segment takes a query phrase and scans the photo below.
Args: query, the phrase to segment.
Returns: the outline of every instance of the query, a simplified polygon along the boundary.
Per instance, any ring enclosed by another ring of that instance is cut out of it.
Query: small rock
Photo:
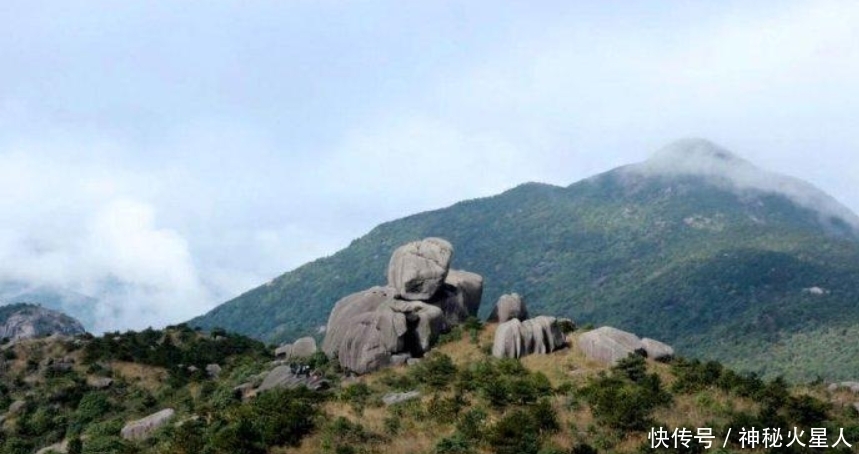
[[[213,363],[214,364],[208,364],[205,369],[210,378],[217,378],[220,374],[222,370],[221,366]]]
[[[522,297],[516,293],[501,295],[488,319],[489,322],[494,322],[503,323],[512,319],[517,319],[524,322],[528,317],[528,313],[526,305]]]
[[[422,359],[418,358],[409,358],[407,361],[407,365],[410,366],[414,366],[420,363]]]
[[[129,422],[122,428],[121,433],[122,438],[129,440],[139,440],[147,438],[153,434],[158,429],[167,423],[168,420],[174,416],[175,412],[171,407],[158,412],[141,419]]]
[[[422,394],[418,391],[414,390],[414,391],[405,392],[401,393],[389,393],[383,396],[382,400],[384,404],[389,406],[393,405],[407,401],[420,398]]]
[[[391,356],[390,364],[393,366],[401,366],[407,364],[408,359],[411,359],[411,355],[407,353],[397,354]]]
[[[105,389],[111,387],[115,381],[113,379],[106,377],[88,377],[87,382],[88,386],[97,389]]]
[[[18,400],[9,405],[8,412],[8,413],[13,415],[18,413],[26,406],[26,402],[22,400]]]
[[[674,357],[674,349],[670,346],[662,342],[648,338],[643,338],[641,341],[643,347],[647,355],[647,357],[657,361],[667,361]]]

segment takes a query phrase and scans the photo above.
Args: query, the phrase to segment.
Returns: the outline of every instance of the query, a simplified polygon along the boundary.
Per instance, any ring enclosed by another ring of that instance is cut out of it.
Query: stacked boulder
[[[578,342],[579,347],[588,358],[604,363],[613,365],[625,358],[631,353],[636,353],[658,361],[668,360],[675,354],[672,347],[662,342],[647,338],[641,339],[634,334],[613,327],[605,326],[587,332],[580,336]]]
[[[483,280],[479,274],[449,269],[454,247],[449,242],[439,238],[429,238],[404,245],[395,250],[390,260],[387,274],[388,286],[375,287],[347,296],[336,303],[329,317],[322,349],[329,357],[337,357],[341,366],[355,373],[362,374],[389,365],[394,355],[401,358],[405,354],[418,358],[430,349],[440,334],[461,323],[469,317],[476,316],[482,298]]]
[[[520,295],[514,293],[501,295],[487,321],[500,323],[496,329],[492,350],[493,356],[500,358],[518,358],[531,354],[547,354],[566,346],[566,337],[560,320],[550,316],[539,316],[528,320],[528,312],[524,301]]]

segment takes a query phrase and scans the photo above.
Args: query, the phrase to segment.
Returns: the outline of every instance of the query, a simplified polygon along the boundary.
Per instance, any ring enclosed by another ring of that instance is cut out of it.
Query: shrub
[[[520,409],[516,409],[506,415],[497,422],[491,429],[488,436],[488,443],[492,447],[494,452],[498,454],[537,454],[540,448],[539,441],[537,435],[536,424],[532,416],[527,412]]]
[[[446,389],[453,381],[457,374],[457,368],[450,357],[445,354],[433,353],[424,358],[419,364],[410,369],[412,377],[418,382],[436,390]]]

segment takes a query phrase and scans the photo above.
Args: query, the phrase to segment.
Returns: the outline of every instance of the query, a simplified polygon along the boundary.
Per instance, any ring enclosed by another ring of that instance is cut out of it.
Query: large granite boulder
[[[429,351],[431,346],[435,343],[442,331],[446,329],[445,319],[442,309],[433,305],[421,302],[396,300],[390,304],[391,311],[404,314],[407,324],[407,330],[411,334],[404,339],[405,343],[404,348],[413,354],[421,355]]]
[[[354,293],[343,298],[336,303],[329,317],[322,349],[329,356],[337,356],[338,351],[349,329],[354,323],[358,316],[375,311],[384,303],[392,300],[395,292],[393,288],[377,286],[360,292]]]
[[[460,324],[470,317],[476,317],[482,300],[483,284],[483,278],[479,274],[457,270],[450,270],[443,286],[439,289],[434,297],[428,302],[441,308],[444,314],[447,329]]]
[[[388,309],[380,311],[370,312],[355,317],[345,330],[342,341],[336,353],[341,367],[360,375],[389,365],[392,353],[404,351],[406,344],[407,323],[405,314]]]
[[[144,418],[127,423],[121,430],[121,437],[127,440],[139,440],[147,438],[153,434],[157,430],[164,425],[174,416],[175,412],[172,408],[167,408]]]
[[[566,338],[560,325],[555,317],[539,316],[523,322],[515,318],[500,324],[496,329],[492,352],[494,357],[503,358],[518,358],[531,354],[547,354],[566,346]]]
[[[579,337],[578,344],[587,357],[608,364],[615,364],[622,359],[627,357],[631,353],[647,354],[641,340],[634,334],[627,332],[609,326],[605,326],[586,332]]]
[[[450,262],[453,252],[453,246],[445,240],[438,238],[428,238],[423,240],[408,243],[396,249],[391,258],[388,269],[388,284],[395,289],[397,297],[406,300],[412,300],[426,301],[433,297],[444,282],[448,274]]]
[[[528,318],[528,312],[524,301],[520,295],[516,293],[503,295],[499,298],[488,319],[489,322],[494,322],[503,323],[513,319],[518,319],[522,322]]]

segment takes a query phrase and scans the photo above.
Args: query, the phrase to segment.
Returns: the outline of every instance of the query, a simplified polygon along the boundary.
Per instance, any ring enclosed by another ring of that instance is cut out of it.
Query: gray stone
[[[370,312],[374,312],[384,303],[393,299],[394,289],[387,287],[375,287],[349,295],[338,301],[335,305],[329,317],[326,330],[326,335],[323,342],[322,350],[330,357],[338,356],[338,351],[350,328],[358,317]]]
[[[275,357],[279,360],[284,360],[290,357],[292,353],[292,344],[290,343],[281,344],[281,345],[275,349]]]
[[[667,361],[674,357],[674,350],[671,346],[656,340],[648,338],[641,338],[642,347],[643,347],[647,355],[647,357],[657,361]]]
[[[17,306],[0,325],[0,338],[7,338],[12,342],[20,341],[18,340],[57,335],[66,336],[73,336],[85,333],[85,329],[79,321],[63,313],[32,304],[19,304],[8,307]]]
[[[578,345],[588,358],[608,364],[615,364],[622,359],[627,357],[631,353],[646,353],[640,339],[636,335],[611,327],[606,326],[589,331],[579,336]]]
[[[499,325],[496,330],[492,350],[493,356],[500,358],[518,358],[531,354],[547,354],[566,346],[566,338],[555,317],[540,316],[522,322],[514,318]]]
[[[220,374],[222,370],[221,366],[213,363],[214,364],[208,364],[205,368],[206,371],[210,378],[217,378]]]
[[[388,365],[392,354],[396,352],[403,352],[405,345],[405,335],[407,331],[406,315],[389,309],[363,314],[354,318],[351,323],[346,329],[341,343],[338,350],[338,357],[341,367],[358,374],[363,374]]]
[[[418,365],[422,361],[421,358],[409,358],[407,361],[407,366],[414,366]]]
[[[68,451],[68,440],[63,440],[63,441],[41,449],[35,452],[38,454],[48,454],[52,453],[61,454],[66,454]]]
[[[439,335],[446,327],[442,309],[436,306],[420,302],[394,301],[390,307],[395,312],[404,314],[407,324],[413,327],[412,334],[413,339],[417,344],[413,346],[407,345],[403,345],[403,347],[418,347],[421,353],[425,353],[429,351],[431,346],[435,343]]]
[[[457,270],[450,270],[443,286],[429,303],[439,306],[443,312],[448,329],[460,324],[470,317],[476,317],[482,300],[483,284],[483,278],[479,274]]]
[[[147,438],[153,434],[156,430],[165,425],[175,414],[175,410],[168,408],[141,419],[129,422],[122,428],[121,433],[122,438],[129,440],[139,440]]]
[[[407,353],[401,353],[392,355],[391,354],[390,363],[391,366],[401,366],[406,364],[411,357],[411,355]]]
[[[859,382],[853,381],[846,381],[835,384],[835,390],[842,389],[847,389],[854,393],[859,393]]]
[[[311,374],[305,375],[294,374],[289,366],[284,365],[276,367],[267,374],[262,383],[256,390],[257,393],[276,388],[296,388],[301,386],[305,386],[312,390],[316,390],[327,389],[329,385],[327,381],[320,376]]]
[[[242,400],[246,400],[254,394],[255,388],[254,384],[250,382],[246,382],[233,388],[234,395]]]
[[[22,400],[18,400],[16,401],[15,401],[11,404],[10,405],[8,409],[8,413],[12,415],[19,413],[26,405],[26,402]]]
[[[527,306],[521,296],[516,293],[501,295],[488,319],[489,322],[494,322],[503,323],[512,319],[517,319],[524,322],[528,317]]]
[[[432,298],[441,286],[447,276],[453,252],[453,246],[444,239],[436,238],[426,238],[426,239],[409,243],[399,247],[393,253],[388,266],[388,284],[396,290],[396,296],[406,300],[413,300],[426,301]]]
[[[413,391],[398,393],[389,393],[383,396],[382,400],[384,404],[389,406],[397,404],[411,400],[417,399],[421,397],[421,393],[415,390]]]
[[[111,387],[115,381],[113,379],[106,377],[89,377],[87,380],[88,387],[89,386],[96,389],[105,389]]]
[[[316,340],[312,337],[304,337],[295,341],[292,345],[290,359],[303,359],[308,358],[317,352],[317,347]]]

